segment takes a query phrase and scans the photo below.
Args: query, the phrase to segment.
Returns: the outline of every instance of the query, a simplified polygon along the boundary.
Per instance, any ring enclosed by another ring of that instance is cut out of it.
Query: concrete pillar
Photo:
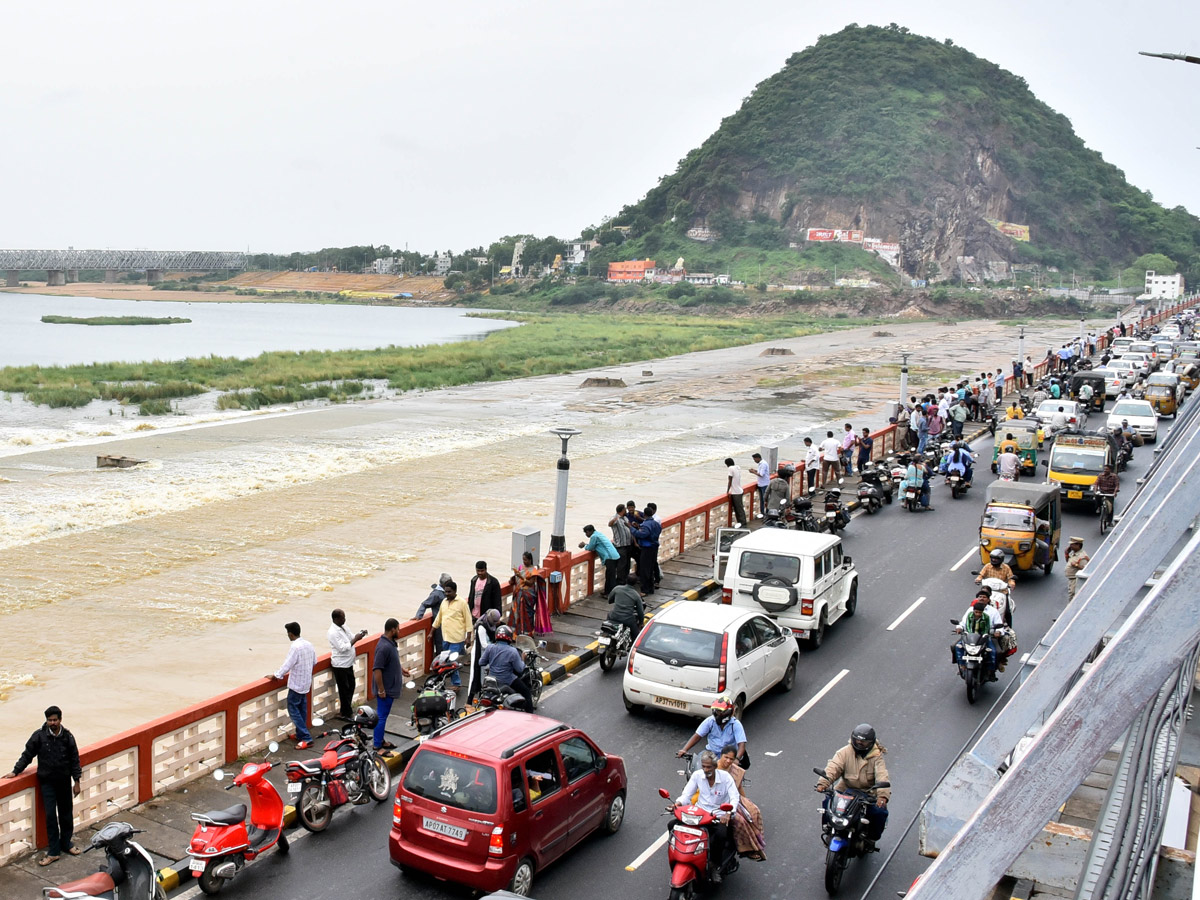
[[[164,273],[162,269],[147,269],[146,274],[147,284],[155,284],[162,283],[164,279]]]
[[[117,270],[113,269],[106,269],[104,280],[107,283],[116,283],[118,275]]]
[[[11,269],[6,271],[6,286],[11,287],[17,287],[20,283],[20,270]]]
[[[65,284],[65,272],[62,270],[47,270],[47,286],[61,286]]]
[[[67,283],[77,283],[79,280],[79,269],[67,269],[65,275],[65,279]]]

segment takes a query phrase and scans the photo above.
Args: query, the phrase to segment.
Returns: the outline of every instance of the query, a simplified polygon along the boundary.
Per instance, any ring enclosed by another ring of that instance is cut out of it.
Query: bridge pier
[[[11,287],[18,287],[20,283],[20,270],[16,269],[8,269],[6,272],[6,286]]]
[[[116,269],[105,269],[104,281],[107,283],[116,283],[118,279],[118,273]]]
[[[79,280],[79,270],[77,269],[67,269],[65,275],[65,279],[67,283],[77,283]]]
[[[51,270],[47,270],[47,286],[63,286],[66,282],[64,270],[49,269]]]
[[[158,284],[163,282],[164,278],[164,269],[146,268],[146,274],[147,284]]]

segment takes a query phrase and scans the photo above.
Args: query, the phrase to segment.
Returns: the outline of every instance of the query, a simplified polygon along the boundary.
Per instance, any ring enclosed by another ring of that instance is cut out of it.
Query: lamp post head
[[[551,433],[559,437],[562,443],[562,453],[565,458],[567,452],[568,441],[572,437],[583,433],[578,429],[567,427],[559,427],[551,429]]]
[[[902,365],[907,366],[910,356],[913,355],[913,351],[903,350],[899,350],[900,354],[902,358]]]

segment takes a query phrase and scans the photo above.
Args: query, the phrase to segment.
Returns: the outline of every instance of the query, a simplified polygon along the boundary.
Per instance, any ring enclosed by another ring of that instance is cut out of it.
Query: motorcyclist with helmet
[[[490,675],[494,676],[500,685],[508,685],[525,699],[525,711],[533,713],[533,700],[531,691],[527,683],[519,676],[524,672],[526,667],[521,654],[513,644],[514,636],[512,628],[507,625],[500,625],[496,630],[496,640],[486,648],[480,660],[481,667],[487,667]]]
[[[995,578],[1003,581],[1008,584],[1010,590],[1015,588],[1016,582],[1015,575],[1011,567],[1004,562],[1004,552],[998,548],[992,550],[989,555],[989,563],[983,566],[975,580],[976,584],[980,584],[985,578]]]
[[[869,724],[865,723],[857,726],[852,731],[849,743],[837,751],[824,768],[825,776],[818,781],[814,789],[823,792],[839,782],[850,788],[862,791],[872,790],[877,782],[891,782],[883,756],[887,750],[877,742],[875,729]],[[888,815],[887,807],[891,794],[890,788],[882,788],[877,791],[874,806],[867,806],[867,816],[870,821],[869,841],[876,842],[880,839],[886,826]],[[827,809],[828,795],[822,805]]]
[[[682,749],[675,754],[677,758],[686,755],[700,740],[706,740],[706,748],[719,756],[725,746],[736,745],[739,763],[744,768],[749,768],[749,762],[746,752],[746,734],[741,723],[734,714],[733,705],[727,697],[723,696],[713,702],[711,707],[712,715],[704,720]]]

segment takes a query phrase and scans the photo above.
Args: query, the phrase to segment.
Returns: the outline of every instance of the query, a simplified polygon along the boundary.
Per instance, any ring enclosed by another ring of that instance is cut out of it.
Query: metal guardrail
[[[0,270],[41,270],[62,271],[84,269],[199,271],[241,270],[245,267],[246,255],[240,252],[206,251],[106,250],[0,250]]]

